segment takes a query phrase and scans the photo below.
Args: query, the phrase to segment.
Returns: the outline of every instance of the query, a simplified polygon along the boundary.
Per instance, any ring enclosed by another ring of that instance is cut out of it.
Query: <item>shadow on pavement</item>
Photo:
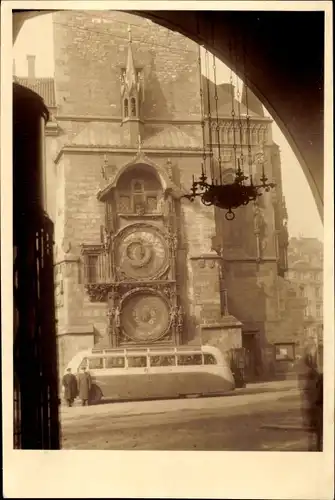
[[[100,402],[96,403],[91,403],[91,406],[101,405],[115,403],[122,403],[134,401],[140,402],[145,401],[165,401],[175,399],[192,399],[196,397],[204,399],[214,397],[231,397],[245,395],[260,394],[278,392],[289,392],[295,390],[295,387],[281,387],[277,388],[265,387],[246,387],[242,388],[238,388],[233,391],[222,393],[215,393],[202,395],[178,397],[172,398],[173,397],[147,398],[143,398],[134,400],[124,399],[103,398]]]

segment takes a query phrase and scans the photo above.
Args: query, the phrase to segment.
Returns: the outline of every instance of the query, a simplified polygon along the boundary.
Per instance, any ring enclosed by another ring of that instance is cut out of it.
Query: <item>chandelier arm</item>
[[[222,185],[222,161],[221,154],[220,131],[219,117],[218,104],[218,98],[217,85],[216,62],[216,56],[212,53],[213,59],[213,74],[214,80],[215,96],[214,94],[216,113],[216,128],[217,138],[218,158],[218,162],[220,182],[220,185]],[[213,48],[215,41],[214,24],[212,22],[212,38]]]
[[[200,97],[201,119],[202,136],[203,140],[203,157],[204,175],[206,175],[206,162],[207,158],[206,151],[205,127],[204,108],[204,101],[203,84],[202,73],[201,54],[201,50],[202,46],[199,45],[198,58],[199,69],[200,91]]]
[[[232,110],[231,108],[231,112],[232,119],[233,141],[233,153],[234,157],[235,171],[237,171],[237,150],[236,141],[235,120],[235,114],[234,93],[233,76],[233,72],[231,67],[230,75],[231,95]],[[232,60],[233,55],[231,39],[229,42],[229,49],[230,59],[232,62]]]
[[[252,159],[251,136],[251,129],[249,109],[249,91],[247,78],[246,71],[246,58],[247,52],[245,35],[244,33],[242,41],[243,47],[242,46],[243,58],[243,69],[244,77],[245,93],[246,115],[247,142],[248,150],[248,160],[249,170],[250,184],[253,185],[252,168],[252,163],[253,163]]]
[[[218,156],[219,172],[220,180],[220,184],[222,184],[222,159],[221,154],[220,133],[219,117],[218,106],[218,95],[217,90],[216,69],[216,58],[214,54],[213,55],[213,69],[214,81],[215,93],[214,100],[215,98],[216,116],[216,126],[217,138]]]
[[[240,165],[238,166],[242,167],[243,172],[244,170],[244,162],[243,141],[243,131],[242,127],[243,127],[241,116],[241,96],[240,89],[239,78],[237,74],[237,65],[236,46],[235,48],[235,71],[236,85],[236,89],[237,93],[236,94],[237,99],[238,121],[239,130],[240,142]]]
[[[208,108],[207,111],[208,121],[209,147],[209,151],[210,159],[209,157],[210,168],[210,172],[212,183],[213,184],[214,184],[214,180],[213,157],[212,134],[212,119],[211,114],[210,91],[209,70],[209,66],[208,51],[206,47],[205,54],[205,68],[206,72],[207,94],[207,104]]]

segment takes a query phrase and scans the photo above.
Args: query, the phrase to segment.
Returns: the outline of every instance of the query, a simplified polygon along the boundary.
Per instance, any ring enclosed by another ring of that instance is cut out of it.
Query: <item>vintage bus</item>
[[[77,353],[65,368],[71,368],[72,374],[78,374],[84,365],[91,375],[92,379],[91,403],[98,403],[102,397],[114,400],[130,400],[168,398],[208,395],[218,395],[231,391],[235,388],[234,378],[228,363],[221,351],[214,347],[205,345],[199,347],[191,346],[112,349],[91,349]]]

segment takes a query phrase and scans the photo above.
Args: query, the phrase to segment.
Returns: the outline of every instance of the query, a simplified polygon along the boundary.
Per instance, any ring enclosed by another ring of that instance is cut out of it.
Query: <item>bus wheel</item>
[[[97,404],[101,401],[102,395],[101,389],[97,386],[96,385],[92,385],[90,396],[90,403],[93,404]]]

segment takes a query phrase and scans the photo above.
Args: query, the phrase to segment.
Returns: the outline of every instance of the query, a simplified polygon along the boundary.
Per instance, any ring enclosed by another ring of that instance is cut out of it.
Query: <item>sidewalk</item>
[[[189,399],[151,400],[140,401],[118,402],[102,401],[102,404],[85,407],[80,406],[80,402],[71,408],[61,405],[60,414],[62,420],[69,420],[76,417],[85,416],[91,417],[109,414],[118,417],[146,414],[156,414],[194,410],[210,411],[217,409],[249,405],[256,405],[260,402],[271,401],[275,401],[284,397],[296,397],[298,393],[297,385],[293,381],[273,382],[250,384],[245,388],[236,390],[223,396],[195,398]]]
[[[248,394],[269,392],[278,391],[298,390],[298,383],[296,379],[287,380],[260,382],[248,383],[245,388],[236,389],[234,392],[240,394]]]

